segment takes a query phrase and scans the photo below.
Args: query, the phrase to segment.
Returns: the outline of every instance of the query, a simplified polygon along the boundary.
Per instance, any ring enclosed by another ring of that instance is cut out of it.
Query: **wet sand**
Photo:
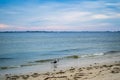
[[[104,63],[95,63],[88,66],[80,67],[72,67],[68,69],[65,69],[57,71],[50,72],[40,73],[37,72],[35,73],[24,74],[23,76],[23,74],[17,75],[6,74],[3,76],[1,76],[0,80],[120,80],[120,61],[114,61],[116,62]]]

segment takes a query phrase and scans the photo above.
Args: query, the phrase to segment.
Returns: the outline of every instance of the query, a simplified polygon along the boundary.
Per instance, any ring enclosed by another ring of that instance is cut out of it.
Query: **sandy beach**
[[[72,67],[68,69],[65,69],[57,71],[50,72],[40,73],[37,72],[35,73],[24,74],[16,75],[7,74],[1,77],[0,80],[119,80],[120,78],[120,61],[114,61],[116,62],[106,63],[95,63],[88,66],[80,67]]]

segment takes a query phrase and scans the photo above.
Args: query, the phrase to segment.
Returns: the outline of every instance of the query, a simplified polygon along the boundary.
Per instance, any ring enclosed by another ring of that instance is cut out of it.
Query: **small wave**
[[[63,57],[65,58],[69,58],[73,59],[82,58],[89,57],[102,56],[105,54],[103,53],[95,53],[93,54],[86,54],[78,55],[74,55]]]
[[[39,64],[31,63],[26,63],[28,64],[24,64],[20,65],[20,67],[24,67],[37,65]]]
[[[54,60],[55,59],[46,59],[44,60],[37,60],[33,62],[37,62],[42,63],[49,62],[50,62]]]
[[[104,55],[104,53],[95,53],[92,55],[100,56]]]
[[[82,50],[78,48],[75,49],[68,49],[55,51],[53,52],[66,52],[77,51]]]
[[[1,62],[5,61],[8,61],[13,59],[15,58],[0,58],[0,62],[3,61]]]
[[[13,59],[15,58],[0,58],[0,60],[6,60]]]
[[[99,56],[103,56],[105,54],[103,53],[95,53],[93,54],[89,54],[81,55],[82,58],[87,57],[92,57]]]
[[[13,68],[18,68],[18,66],[2,66],[1,65],[0,70],[12,69]]]
[[[71,55],[73,56],[68,56],[63,58],[69,58],[76,59],[81,57],[78,55]]]
[[[109,51],[104,53],[105,55],[110,54],[116,54],[120,53],[120,51]]]

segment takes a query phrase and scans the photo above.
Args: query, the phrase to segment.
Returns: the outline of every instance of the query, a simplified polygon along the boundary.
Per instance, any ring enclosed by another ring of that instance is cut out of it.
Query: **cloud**
[[[89,12],[75,11],[71,11],[67,12],[63,12],[59,13],[56,15],[47,16],[47,17],[43,19],[51,22],[54,22],[67,23],[73,22],[79,20],[83,21],[85,19],[80,19],[86,16],[92,14]]]
[[[114,13],[110,14],[106,15],[108,14],[95,14],[91,16],[91,18],[96,19],[104,19],[102,20],[107,19],[112,19],[117,18],[115,19],[120,18],[120,14],[118,13]]]
[[[109,2],[104,5],[109,6],[111,6],[120,7],[120,2],[114,3],[109,3]]]
[[[111,17],[103,14],[95,14],[97,15],[93,15],[92,18],[97,19],[107,19]]]
[[[0,24],[0,29],[8,28],[8,25],[4,24]]]

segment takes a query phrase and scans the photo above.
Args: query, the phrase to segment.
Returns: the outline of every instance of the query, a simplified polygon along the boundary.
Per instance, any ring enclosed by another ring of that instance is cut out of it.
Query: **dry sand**
[[[70,69],[57,71],[53,72],[39,73],[33,73],[21,75],[13,75],[7,74],[2,78],[0,79],[3,80],[120,80],[120,61],[117,61],[113,63],[101,64],[97,64],[97,63],[84,67],[77,68],[71,67]]]

